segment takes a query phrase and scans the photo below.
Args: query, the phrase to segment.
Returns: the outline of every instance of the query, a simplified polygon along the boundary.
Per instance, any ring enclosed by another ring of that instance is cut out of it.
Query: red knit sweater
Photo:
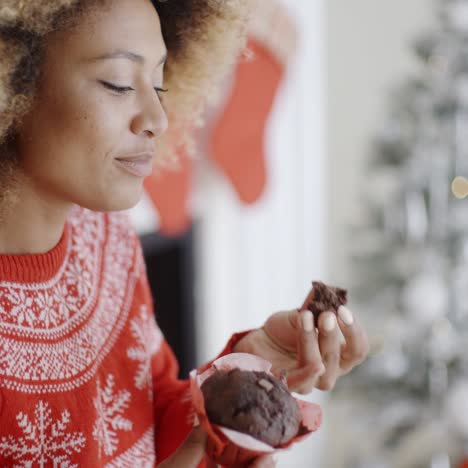
[[[151,467],[172,453],[192,428],[193,416],[187,382],[177,380],[177,362],[154,320],[151,297],[139,241],[124,214],[101,214],[77,208],[72,211],[59,244],[46,254],[30,255],[0,255],[0,466],[41,467]],[[228,352],[239,336],[234,336],[223,353]]]

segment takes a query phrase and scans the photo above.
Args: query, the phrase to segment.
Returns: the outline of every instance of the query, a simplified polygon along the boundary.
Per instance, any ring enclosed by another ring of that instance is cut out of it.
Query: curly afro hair
[[[176,150],[179,145],[185,145],[191,152],[191,137],[186,127],[200,126],[204,103],[215,98],[218,85],[225,71],[229,70],[245,42],[246,21],[251,0],[152,0],[153,4],[159,14],[163,36],[168,50],[168,57],[165,69],[165,86],[170,89],[164,100],[170,123],[170,129],[158,142],[168,163],[176,161]],[[40,71],[42,51],[47,35],[53,31],[73,26],[87,9],[102,6],[111,0],[1,0],[0,11],[0,178],[6,175],[7,161],[15,158],[11,148],[22,119],[32,104]]]

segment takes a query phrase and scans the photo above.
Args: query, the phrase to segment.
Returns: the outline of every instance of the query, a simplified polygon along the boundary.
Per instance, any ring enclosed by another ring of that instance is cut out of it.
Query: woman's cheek
[[[117,105],[113,102],[112,99],[105,99],[101,98],[94,103],[92,107],[87,110],[85,118],[88,125],[88,129],[91,134],[90,137],[94,140],[101,141],[105,145],[109,145],[110,140],[115,143],[119,138],[121,139],[129,128],[127,116],[128,112],[125,105]]]

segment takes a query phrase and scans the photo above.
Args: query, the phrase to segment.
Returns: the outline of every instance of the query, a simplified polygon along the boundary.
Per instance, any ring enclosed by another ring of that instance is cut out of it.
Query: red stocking
[[[222,112],[219,120],[215,123],[211,140],[211,152],[210,157],[218,164],[232,184],[243,202],[251,203],[257,200],[263,191],[266,183],[266,172],[264,142],[264,135],[266,123],[272,107],[274,98],[283,75],[283,67],[277,59],[262,44],[250,38],[248,46],[253,53],[253,59],[243,59],[239,62],[235,74],[233,88],[225,108]]]
[[[160,220],[160,232],[165,235],[172,236],[176,236],[184,233],[191,225],[191,215],[188,211],[187,203],[192,186],[192,161],[184,154],[180,154],[180,168],[176,170],[164,169],[157,171],[145,180],[145,189],[155,206],[158,212]]]

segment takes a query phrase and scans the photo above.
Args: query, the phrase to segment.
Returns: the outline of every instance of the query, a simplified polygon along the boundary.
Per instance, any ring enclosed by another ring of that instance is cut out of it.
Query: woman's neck
[[[0,254],[14,255],[19,254],[39,254],[48,252],[58,244],[63,233],[68,214],[72,204],[58,201],[55,197],[40,190],[25,180],[18,180],[13,191],[2,201],[0,220]]]

